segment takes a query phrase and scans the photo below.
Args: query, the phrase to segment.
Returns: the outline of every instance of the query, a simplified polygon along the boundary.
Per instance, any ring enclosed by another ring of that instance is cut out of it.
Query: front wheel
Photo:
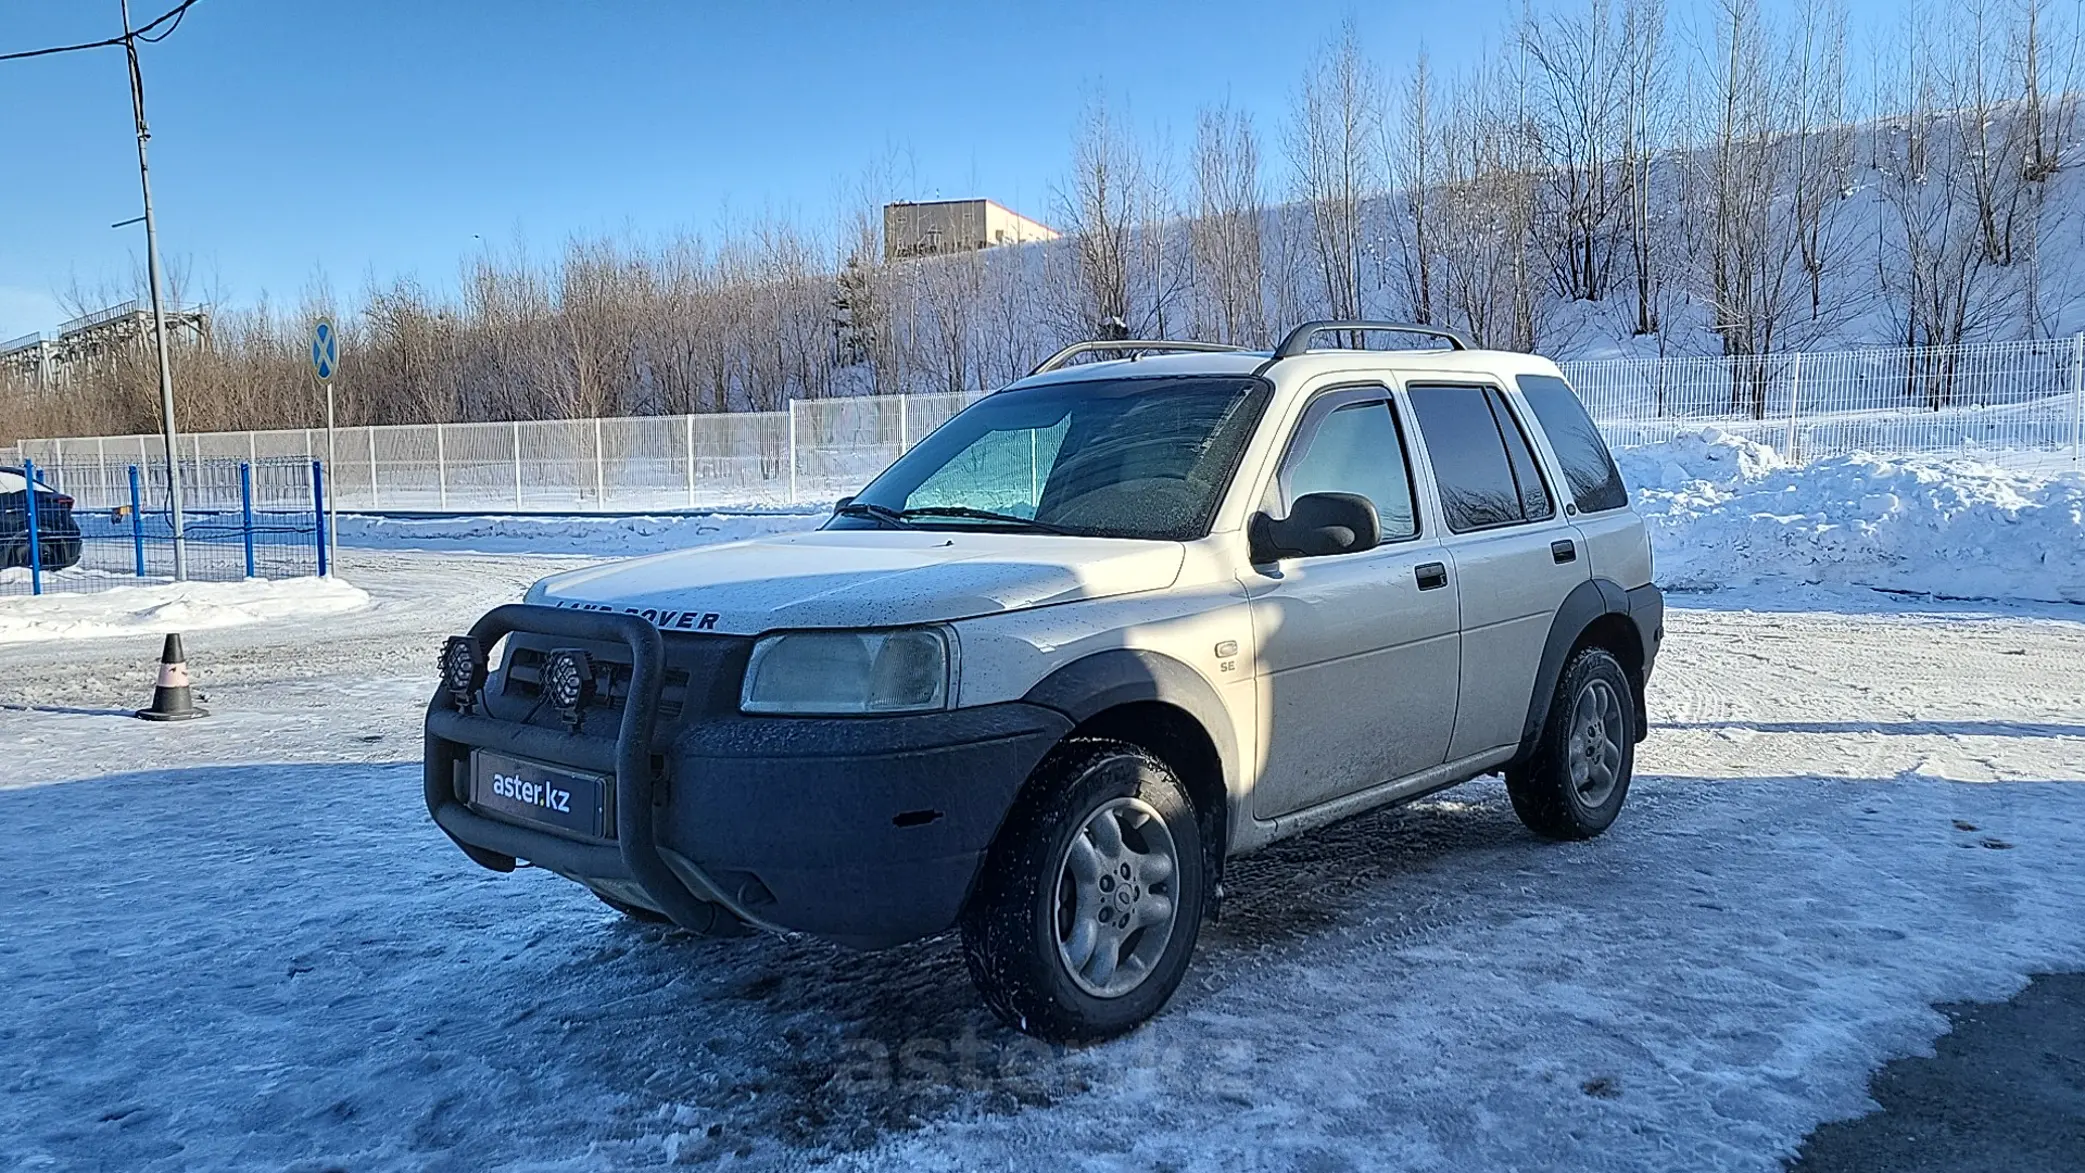
[[[1206,885],[1202,837],[1193,804],[1184,786],[1163,761],[1137,747],[1113,741],[1077,740],[1058,747],[1039,765],[991,851],[962,925],[967,966],[986,1003],[1010,1026],[1051,1042],[1100,1040],[1130,1030],[1165,1006],[1184,976],[1199,931]]]
[[[1618,816],[1632,779],[1635,739],[1634,696],[1629,677],[1611,653],[1597,646],[1579,650],[1565,666],[1532,757],[1524,767],[1507,771],[1506,779],[1513,808],[1528,829],[1553,840],[1580,840],[1601,834]]]

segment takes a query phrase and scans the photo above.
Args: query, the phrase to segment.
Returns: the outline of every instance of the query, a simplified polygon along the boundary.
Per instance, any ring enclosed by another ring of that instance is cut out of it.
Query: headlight
[[[950,646],[945,634],[932,628],[883,631],[812,631],[783,633],[762,638],[753,650],[742,691],[741,709],[746,712],[826,715],[913,712],[947,708],[950,691]]]

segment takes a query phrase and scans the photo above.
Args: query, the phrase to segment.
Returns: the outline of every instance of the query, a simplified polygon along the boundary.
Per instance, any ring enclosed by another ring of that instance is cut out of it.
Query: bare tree
[[[1198,119],[1195,159],[1197,210],[1189,226],[1198,320],[1196,334],[1222,342],[1252,344],[1266,341],[1261,229],[1266,210],[1260,185],[1258,140],[1250,116],[1227,105],[1202,109]]]
[[[1947,346],[1981,335],[2014,316],[2022,291],[2017,272],[2007,272],[2012,216],[2019,197],[2014,185],[2024,182],[2024,145],[2005,129],[1975,124],[1998,113],[1987,101],[1989,44],[1978,43],[1992,33],[1988,12],[1974,3],[1939,29],[1914,9],[1905,34],[1909,52],[1893,79],[1898,115],[1877,147],[1877,174],[1887,213],[1882,219],[1875,259],[1879,287],[1904,343],[1916,346]],[[1910,372],[1906,393],[1936,408],[1952,401],[1955,391],[1952,352],[1926,352]],[[2013,151],[2010,161],[1986,158],[1993,149]]]
[[[1791,201],[1801,269],[1807,279],[1810,319],[1821,322],[1827,315],[1825,277],[1845,262],[1848,239],[1839,229],[1839,218],[1850,185],[1854,154],[1853,131],[1847,110],[1845,60],[1846,18],[1842,0],[1804,0],[1798,11],[1798,24],[1786,50],[1783,71],[1789,90],[1785,101],[1790,113],[1786,147],[1790,154],[1787,198]]]
[[[835,297],[835,362],[842,367],[865,366],[868,374],[866,389],[879,395],[904,391],[903,347],[899,343],[899,301],[907,275],[889,262],[883,210],[896,198],[900,188],[896,155],[886,155],[865,169],[853,189],[842,197],[846,208],[841,221]]]
[[[2023,168],[2034,210],[2024,220],[2024,313],[2030,333],[2046,336],[2054,330],[2044,289],[2044,256],[2040,245],[2046,233],[2067,217],[2068,208],[2049,199],[2052,179],[2066,166],[2074,137],[2079,103],[2076,92],[2081,61],[2081,28],[2074,15],[2070,21],[2051,19],[2045,0],[2021,0],[2013,39],[2027,154]]]
[[[1525,124],[1534,141],[1545,182],[1537,241],[1547,260],[1556,294],[1568,300],[1598,301],[1609,291],[1625,189],[1613,167],[1628,151],[1628,9],[1619,22],[1609,0],[1587,0],[1582,11],[1541,14],[1526,8],[1518,24],[1518,47],[1530,65]]]
[[[1620,158],[1635,305],[1634,332],[1640,336],[1661,333],[1664,276],[1669,268],[1662,255],[1673,243],[1657,210],[1670,205],[1658,196],[1660,180],[1656,165],[1662,149],[1670,146],[1673,132],[1666,44],[1666,14],[1662,0],[1629,0],[1623,14],[1623,89],[1624,129]]]
[[[1128,337],[1130,311],[1132,238],[1138,211],[1138,190],[1143,184],[1143,160],[1136,144],[1115,121],[1103,100],[1095,99],[1085,111],[1076,137],[1069,190],[1059,193],[1060,215],[1076,261],[1077,284],[1070,316],[1084,336],[1096,338]]]
[[[1074,145],[1072,174],[1058,201],[1074,274],[1056,311],[1062,335],[1101,339],[1164,334],[1190,288],[1189,248],[1175,244],[1176,218],[1171,172],[1162,142],[1154,155],[1116,120],[1104,101],[1096,99],[1085,110]]]
[[[1813,309],[1806,257],[1816,254],[1819,274],[1840,246],[1831,212],[1845,178],[1839,127],[1820,129],[1815,124],[1821,70],[1817,55],[1832,43],[1801,31],[1778,44],[1755,0],[1718,0],[1713,52],[1702,88],[1709,103],[1706,145],[1694,152],[1697,244],[1704,296],[1725,355],[1741,358],[1732,390],[1732,406],[1764,415],[1772,352],[1809,343],[1835,325],[1839,307],[1819,301]]]
[[[1539,176],[1531,164],[1519,117],[1518,75],[1510,70],[1492,69],[1477,72],[1455,87],[1438,123],[1439,180],[1430,197],[1430,235],[1437,243],[1430,269],[1437,277],[1439,303],[1446,311],[1436,319],[1463,328],[1484,343],[1532,350],[1540,329],[1540,301],[1530,277],[1529,258]]]
[[[1003,385],[1024,376],[1033,365],[1065,341],[1046,332],[1039,306],[1040,275],[1050,251],[1046,245],[1028,244],[996,249],[986,256],[983,361],[987,385]]]
[[[1393,233],[1398,246],[1407,317],[1416,323],[1429,324],[1434,321],[1432,257],[1434,246],[1430,210],[1439,181],[1435,119],[1435,84],[1427,54],[1423,50],[1417,57],[1395,132],[1386,136],[1390,156],[1388,172],[1396,193],[1396,204],[1401,214],[1392,216]]]
[[[1294,175],[1296,197],[1307,207],[1312,223],[1311,242],[1328,312],[1336,319],[1361,316],[1365,201],[1381,188],[1376,170],[1382,126],[1382,91],[1380,79],[1363,54],[1354,22],[1350,18],[1314,59],[1298,92],[1286,143]]]

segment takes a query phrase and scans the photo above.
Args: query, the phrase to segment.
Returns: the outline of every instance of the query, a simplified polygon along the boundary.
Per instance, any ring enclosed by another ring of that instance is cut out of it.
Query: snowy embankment
[[[371,600],[366,592],[339,579],[307,577],[277,581],[197,582],[118,587],[94,593],[27,596],[0,600],[0,644],[42,640],[90,638],[128,635],[143,632],[192,631],[257,622],[331,615],[363,608]]]
[[[1617,455],[1637,508],[1651,529],[1659,581],[1669,589],[1698,592],[1768,582],[1860,587],[1943,597],[2085,603],[2085,474],[2012,471],[1961,460],[1885,459],[1856,454],[1790,467],[1770,448],[1710,429],[1666,443],[1622,450]]]

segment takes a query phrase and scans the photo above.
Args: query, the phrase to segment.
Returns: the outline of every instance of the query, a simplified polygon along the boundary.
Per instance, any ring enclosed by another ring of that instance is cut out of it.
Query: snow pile
[[[1788,466],[1777,451],[1764,445],[1713,427],[1663,443],[1618,450],[1614,455],[1632,490],[1681,490],[1699,481],[1725,490]]]
[[[147,632],[190,631],[282,619],[330,615],[360,609],[371,601],[367,592],[337,579],[308,577],[276,581],[192,582],[116,588],[100,592],[0,598],[0,644],[47,640],[119,636]]]
[[[1856,453],[1790,468],[1769,448],[1710,429],[1665,443],[1620,451],[1616,456],[1652,536],[1659,582],[1676,590],[1702,590],[1767,581],[1859,587],[1951,597],[2085,603],[2085,478],[2073,473],[2049,475],[1936,458],[1884,459]]]
[[[576,554],[623,557],[657,553],[695,546],[815,528],[831,514],[827,505],[800,509],[727,514],[666,514],[647,516],[518,515],[411,517],[342,514],[338,520],[338,541],[342,547],[461,550],[484,553]]]

